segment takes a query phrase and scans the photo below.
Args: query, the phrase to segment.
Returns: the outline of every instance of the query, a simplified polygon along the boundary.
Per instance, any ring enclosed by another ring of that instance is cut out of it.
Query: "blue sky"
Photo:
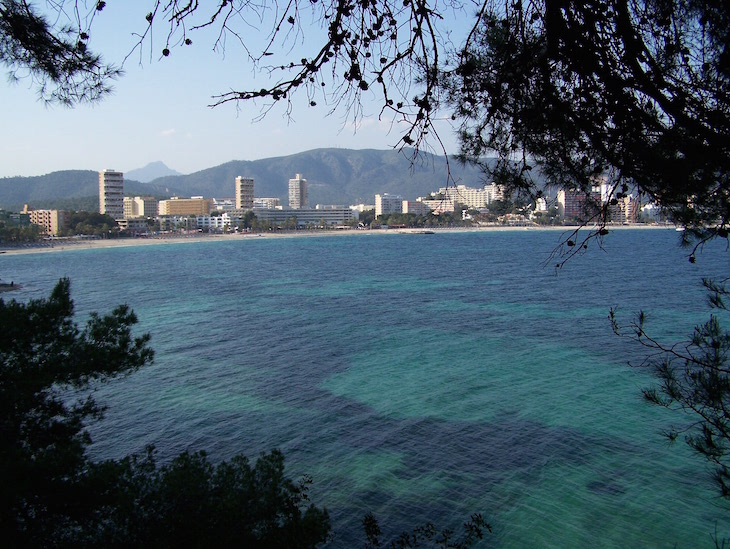
[[[193,34],[194,46],[173,49],[170,57],[159,60],[159,51],[164,46],[162,37],[155,37],[153,59],[146,50],[142,65],[137,54],[124,64],[125,75],[115,83],[115,92],[100,103],[69,108],[44,105],[28,79],[12,85],[4,78],[0,79],[0,176],[34,176],[67,169],[112,169],[128,171],[158,160],[181,173],[190,173],[233,160],[249,160],[286,155],[321,147],[388,149],[397,142],[402,132],[393,128],[389,120],[377,121],[378,108],[375,103],[364,103],[364,118],[356,129],[343,110],[330,114],[327,106],[308,107],[303,93],[294,106],[293,120],[287,120],[283,108],[277,107],[261,121],[253,122],[260,112],[261,104],[229,104],[210,109],[211,96],[233,89],[255,89],[266,84],[252,70],[239,48],[229,44],[224,55],[213,51],[213,35]],[[147,1],[132,0],[127,2],[110,2],[94,23],[90,48],[103,54],[105,61],[119,65],[136,41],[131,32],[143,30]],[[449,152],[457,152],[449,125],[444,122],[439,132]],[[300,42],[293,49],[299,54]]]

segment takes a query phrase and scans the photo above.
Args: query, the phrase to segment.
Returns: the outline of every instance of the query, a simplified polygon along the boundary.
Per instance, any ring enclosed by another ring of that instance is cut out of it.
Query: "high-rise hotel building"
[[[235,180],[235,205],[236,209],[252,209],[254,205],[254,182],[253,178],[238,176]]]
[[[124,180],[122,172],[107,169],[99,172],[99,210],[101,214],[106,214],[115,219],[124,219],[124,193],[123,184]]]
[[[301,209],[307,207],[306,179],[302,178],[302,174],[296,174],[295,178],[289,180],[289,194],[288,192],[289,200],[289,209]]]

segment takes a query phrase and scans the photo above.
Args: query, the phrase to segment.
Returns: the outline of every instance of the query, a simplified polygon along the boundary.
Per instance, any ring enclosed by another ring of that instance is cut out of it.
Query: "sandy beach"
[[[144,246],[167,244],[179,244],[210,241],[231,241],[264,238],[291,238],[337,236],[393,235],[433,233],[462,232],[523,231],[560,231],[570,234],[577,230],[589,231],[592,227],[562,226],[487,226],[481,227],[391,229],[361,230],[342,230],[294,231],[263,233],[162,235],[156,237],[101,239],[56,239],[52,242],[46,241],[42,243],[11,247],[0,247],[0,256],[7,255],[45,253],[56,253],[65,251],[117,247]],[[655,229],[674,230],[673,226],[637,224],[609,226],[609,230],[642,229]]]

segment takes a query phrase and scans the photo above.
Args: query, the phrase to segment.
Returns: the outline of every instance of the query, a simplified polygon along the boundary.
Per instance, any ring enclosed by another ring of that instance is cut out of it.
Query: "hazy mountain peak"
[[[124,174],[124,178],[146,183],[161,177],[182,175],[181,173],[169,168],[161,161],[154,161],[141,168],[129,171]]]

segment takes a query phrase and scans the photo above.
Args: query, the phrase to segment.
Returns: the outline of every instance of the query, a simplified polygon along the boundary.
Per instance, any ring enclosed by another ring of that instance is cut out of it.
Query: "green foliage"
[[[118,68],[102,63],[101,57],[90,52],[87,47],[88,34],[84,31],[66,26],[57,26],[40,14],[35,6],[21,0],[4,0],[0,5],[0,62],[9,68],[11,78],[30,75],[42,99],[49,102],[71,105],[82,102],[98,101],[110,92],[109,81],[122,73]]]
[[[375,209],[369,209],[371,210],[366,210],[360,213],[359,220],[355,223],[361,223],[365,226],[369,226],[375,219]]]
[[[485,531],[491,532],[491,526],[485,522],[480,514],[473,514],[469,521],[463,524],[463,534],[460,538],[455,537],[456,532],[446,529],[440,531],[431,523],[427,523],[423,526],[417,527],[410,532],[403,532],[387,545],[383,545],[380,539],[382,532],[376,519],[372,513],[368,513],[362,520],[363,527],[367,540],[366,549],[376,549],[382,547],[387,547],[391,549],[402,549],[420,547],[463,549],[470,547],[482,539]]]
[[[239,228],[244,229],[251,229],[253,225],[257,220],[254,210],[249,210],[244,213],[241,223],[239,224]]]
[[[9,210],[20,211],[26,203],[36,209],[50,209],[98,211],[98,172],[90,170],[63,170],[40,176],[24,177],[17,176],[0,178],[0,205]],[[169,198],[170,194],[164,186],[139,183],[125,178],[124,187],[126,195],[155,196]],[[168,183],[167,187],[174,190],[174,185]],[[202,194],[195,191],[193,194]]]
[[[373,203],[375,193],[390,192],[415,197],[442,186],[448,181],[449,174],[468,184],[476,184],[481,176],[475,166],[447,165],[446,159],[435,155],[424,155],[424,163],[412,167],[409,159],[395,151],[381,150],[315,149],[293,155],[249,161],[233,161],[187,175],[169,176],[148,184],[125,180],[124,184],[125,196],[155,196],[161,199],[169,197],[171,193],[181,196],[230,196],[233,192],[233,180],[243,172],[255,178],[256,196],[282,198],[285,204],[288,193],[287,182],[297,171],[306,175],[309,186],[310,204],[342,204]],[[94,171],[60,171],[42,176],[0,178],[0,206],[19,211],[26,202],[36,209],[54,209],[98,211],[98,173]]]
[[[40,239],[40,227],[36,225],[21,226],[7,221],[0,221],[0,244],[14,244],[35,242]]]
[[[0,299],[0,484],[0,538],[6,546],[117,547],[141,546],[156,547],[313,547],[329,538],[330,524],[327,512],[309,503],[307,491],[310,479],[295,483],[284,475],[284,456],[277,450],[259,457],[252,467],[243,455],[213,466],[203,452],[184,452],[169,463],[158,466],[151,447],[145,456],[133,455],[118,461],[91,462],[85,452],[90,440],[86,427],[90,421],[101,419],[104,409],[88,391],[94,384],[135,371],[154,359],[147,335],[132,337],[131,328],[138,320],[126,305],[118,307],[109,315],[92,314],[83,330],[74,323],[69,280],[61,279],[48,299],[32,300],[26,304]]]
[[[84,450],[90,441],[85,426],[88,421],[101,417],[104,408],[91,397],[73,400],[71,391],[87,388],[90,383],[129,373],[152,361],[153,353],[147,345],[150,336],[132,337],[130,328],[138,321],[128,307],[120,306],[107,316],[92,314],[83,331],[74,324],[69,280],[63,278],[56,286],[48,299],[32,300],[26,304],[0,299],[0,428],[3,442],[0,451],[0,536],[4,540],[46,540],[76,523],[84,513],[82,501],[76,498],[75,492],[88,464]]]
[[[662,2],[607,0],[579,2],[477,2],[469,31],[456,37],[450,27],[450,14],[465,9],[459,0],[441,3],[386,0],[376,3],[326,0],[299,4],[283,27],[267,3],[214,2],[189,4],[180,10],[177,2],[151,3],[139,12],[138,47],[146,46],[158,32],[168,35],[160,51],[163,59],[194,43],[189,34],[216,26],[220,42],[241,44],[241,54],[266,75],[265,87],[231,88],[215,97],[215,104],[252,99],[289,103],[297,91],[305,93],[308,105],[325,104],[328,111],[344,108],[355,119],[362,115],[362,91],[382,102],[380,116],[406,125],[397,144],[411,158],[431,136],[442,146],[433,123],[448,108],[459,125],[463,159],[473,162],[507,188],[535,197],[543,190],[543,175],[553,185],[588,195],[598,179],[607,178],[610,198],[588,221],[606,222],[611,198],[618,200],[635,191],[660,205],[673,221],[705,232],[701,239],[725,229],[729,221],[730,119],[730,4],[721,1],[671,0]],[[73,1],[74,9],[64,9],[65,3],[53,3],[59,25],[50,25],[29,3],[7,0],[0,10],[0,61],[13,69],[28,68],[36,78],[54,80],[64,73],[85,75],[92,89],[104,79],[97,58],[85,52],[90,30],[74,28],[96,9]],[[346,196],[372,196],[341,189],[361,180],[379,181],[399,173],[396,190],[408,195],[423,168],[435,174],[431,157],[400,170],[396,164],[368,165],[366,151],[345,163],[329,150],[307,168],[296,157],[280,160],[288,177],[297,170],[308,174],[311,182],[334,182],[322,202],[343,202]],[[211,178],[205,171],[195,175],[196,181],[229,181],[243,171],[263,182],[270,175],[256,170],[242,170],[230,163],[223,178]],[[322,22],[328,31],[304,37],[303,20]],[[244,23],[257,19],[266,50],[257,50],[256,31]],[[441,181],[454,181],[455,163],[449,163]],[[300,51],[318,52],[311,58],[300,58]],[[286,196],[272,185],[270,195]],[[276,56],[265,68],[258,62]],[[293,41],[307,39],[304,50]],[[365,167],[368,177],[355,177]]]
[[[284,475],[284,456],[277,450],[260,456],[252,467],[246,457],[240,455],[213,466],[204,452],[184,452],[169,463],[159,466],[155,463],[154,452],[150,447],[145,457],[131,456],[119,461],[109,461],[92,465],[90,476],[103,489],[95,507],[93,519],[96,528],[87,530],[92,536],[73,541],[100,546],[201,547],[230,547],[234,546],[276,548],[294,547],[309,548],[329,540],[330,526],[328,512],[308,503],[307,488],[312,481],[306,477],[301,483],[294,483]]]
[[[98,195],[93,196],[83,196],[64,198],[50,198],[33,200],[33,207],[36,209],[63,210],[72,212],[79,211],[86,211],[90,212],[99,211],[99,206]]]
[[[465,47],[455,55],[455,68],[443,75],[456,118],[462,122],[460,135],[464,157],[482,164],[500,183],[534,197],[539,191],[532,168],[538,167],[554,184],[589,195],[598,178],[606,176],[613,198],[620,199],[633,189],[661,206],[674,221],[694,228],[723,227],[730,221],[730,203],[727,191],[730,174],[730,111],[728,100],[730,89],[730,5],[726,2],[700,2],[681,0],[662,2],[595,0],[562,4],[552,2],[510,3],[498,6],[485,3],[483,15]],[[481,160],[489,154],[497,154],[500,162],[488,166]],[[594,213],[591,219],[604,222],[609,208]]]
[[[107,236],[118,233],[118,223],[109,215],[96,212],[81,211],[71,212],[68,228],[59,236],[71,236],[79,234],[86,235],[90,235]]]
[[[424,225],[425,221],[425,216],[418,215],[411,213],[392,213],[388,214],[384,214],[378,217],[377,221],[381,224],[393,227],[401,226],[406,227],[420,227]]]
[[[718,315],[712,315],[706,323],[696,327],[690,340],[684,344],[665,345],[650,336],[645,326],[646,320],[644,313],[640,313],[627,329],[619,325],[615,312],[611,311],[610,317],[615,334],[630,337],[655,352],[647,360],[660,384],[643,390],[644,396],[648,402],[670,409],[678,409],[689,413],[691,424],[680,427],[671,427],[665,434],[670,441],[674,441],[683,433],[686,443],[716,467],[715,478],[723,498],[730,498],[730,332],[722,327]],[[704,279],[704,284],[709,293],[709,302],[714,309],[728,310],[724,298],[730,294],[724,283]]]

